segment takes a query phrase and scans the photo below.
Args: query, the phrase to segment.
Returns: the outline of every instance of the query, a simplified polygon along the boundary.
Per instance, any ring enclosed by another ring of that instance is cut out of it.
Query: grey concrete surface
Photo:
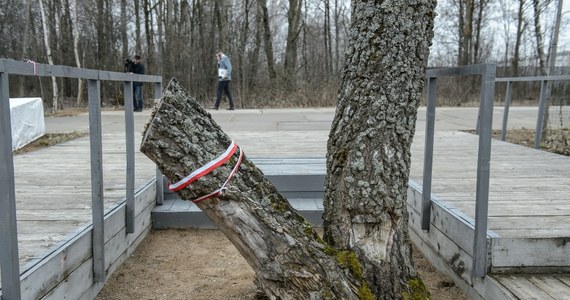
[[[222,128],[245,152],[250,157],[262,158],[273,157],[325,157],[327,141],[335,111],[334,107],[325,108],[263,109],[207,110]],[[477,107],[438,107],[436,111],[436,120],[435,127],[436,131],[451,131],[475,129],[478,111]],[[57,132],[88,131],[88,114],[84,113],[79,115],[70,117],[46,117],[46,132],[51,133]],[[536,124],[537,107],[512,107],[510,111],[508,128],[535,128]],[[124,111],[102,111],[102,128],[103,134],[112,133],[122,134],[124,130]],[[142,129],[149,117],[151,111],[147,109],[142,112],[134,112],[135,128],[135,140],[140,140]],[[426,114],[426,107],[419,107],[416,129],[419,134],[425,132]],[[503,107],[494,107],[493,128],[500,129],[502,125]],[[303,144],[300,139],[312,142]]]
[[[335,108],[324,108],[278,109],[240,109],[232,111],[222,110],[208,110],[216,122],[227,132],[237,132],[244,131],[253,132],[276,131],[329,131],[335,112]],[[436,109],[436,130],[442,131],[475,129],[477,116],[477,107],[442,107]],[[88,131],[88,113],[83,113],[75,116],[65,117],[46,117],[46,133],[58,133],[74,131]],[[535,128],[538,107],[511,107],[510,111],[508,128]],[[124,131],[124,111],[102,111],[102,123],[103,131],[118,132]],[[135,113],[135,128],[140,131],[148,118],[151,110]],[[501,129],[504,108],[500,107],[494,107],[493,129]],[[426,108],[421,106],[418,110],[417,130],[425,130]]]

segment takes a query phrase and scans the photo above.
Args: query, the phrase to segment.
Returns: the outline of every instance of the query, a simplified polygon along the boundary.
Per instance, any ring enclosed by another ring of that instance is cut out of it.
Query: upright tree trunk
[[[47,58],[50,65],[54,65],[51,49],[50,42],[50,38],[48,26],[43,3],[43,0],[38,0],[40,7],[40,12],[42,21],[43,35]],[[51,111],[54,112],[58,110],[58,102],[59,94],[57,82],[55,77],[51,77],[52,83],[53,96],[52,101],[52,107]]]
[[[218,37],[216,40],[217,43],[216,46],[218,50],[222,50],[228,54],[226,32],[226,27],[227,21],[225,18],[225,14],[223,11],[225,4],[225,0],[216,0],[214,6],[216,25],[217,30],[218,28]]]
[[[259,4],[260,3],[256,3],[256,11],[255,34],[254,47],[250,54],[249,59],[249,75],[246,80],[247,85],[250,89],[254,90],[256,86],[256,82],[259,66],[259,58],[262,39],[261,34],[263,30],[263,20],[261,8]],[[250,100],[246,98],[242,101],[247,101]]]
[[[385,1],[363,1],[353,1],[352,23],[342,83],[339,89],[336,112],[329,137],[327,156],[327,175],[325,184],[324,209],[325,240],[337,250],[354,252],[363,268],[362,276],[378,299],[417,299],[409,296],[409,287],[421,282],[413,267],[408,229],[408,219],[406,203],[411,156],[410,148],[415,131],[416,115],[424,83],[425,73],[433,31],[436,0],[422,0],[410,5],[408,1],[392,1],[390,6],[385,5]]]
[[[551,75],[556,65],[557,49],[560,27],[562,10],[563,4],[563,0],[558,0],[558,2],[555,23],[552,37],[550,46],[550,50],[548,58],[548,67],[546,73],[547,77]],[[542,141],[545,141],[547,135],[549,119],[550,119],[549,110],[551,101],[550,99],[552,88],[552,82],[548,81],[546,85],[546,101],[545,110],[542,127]],[[562,107],[560,107],[560,108],[562,112]],[[562,114],[560,114],[560,115],[562,119]]]
[[[238,96],[243,104],[244,99],[247,99],[247,94],[249,90],[248,83],[249,81],[247,72],[248,70],[246,66],[245,59],[247,55],[247,51],[246,49],[249,33],[250,31],[249,24],[250,0],[245,0],[244,5],[243,24],[239,39],[240,41],[239,47],[237,55],[237,64],[239,77],[237,78],[240,84],[240,88],[238,90]]]
[[[472,60],[472,54],[473,32],[473,24],[474,4],[474,0],[460,0],[465,2],[465,15],[461,17],[465,18],[464,22],[462,40],[461,42],[463,51],[461,60],[459,65],[468,65]]]
[[[546,75],[546,66],[544,50],[544,45],[542,35],[542,31],[540,21],[540,0],[533,0],[534,21],[534,25],[536,42],[536,47],[540,70],[538,75]]]
[[[289,203],[254,164],[244,156],[239,165],[240,155],[239,150],[230,156],[229,161],[177,192],[182,199],[191,200],[206,195],[222,186],[231,175],[232,169],[238,170],[220,195],[195,203],[224,233],[240,252],[255,271],[256,286],[270,299],[358,299],[357,290],[366,291],[366,286],[354,275],[347,271],[348,267],[336,261],[342,254],[335,255],[318,236],[309,223],[291,207]],[[211,118],[209,114],[173,79],[168,85],[162,98],[153,112],[144,130],[141,151],[155,162],[165,176],[172,182],[177,182],[207,163],[214,160],[230,146],[232,141]]]
[[[324,13],[323,20],[324,18],[323,28],[324,48],[323,50],[325,61],[324,75],[323,76],[327,82],[331,75],[332,57],[332,53],[330,52],[331,48],[331,44],[332,42],[330,32],[330,5],[329,0],[323,0],[324,4]]]
[[[482,54],[481,51],[481,33],[483,25],[483,21],[484,11],[488,0],[480,0],[477,9],[478,14],[475,26],[475,35],[473,51],[473,63],[476,64],[480,63]]]
[[[120,3],[120,12],[121,16],[120,25],[120,32],[122,48],[121,53],[123,59],[127,58],[129,55],[128,41],[127,30],[127,0],[121,0]],[[76,0],[73,1],[76,2]]]
[[[155,50],[154,43],[154,32],[152,24],[152,12],[153,8],[151,5],[150,0],[144,0],[144,14],[145,30],[147,50],[147,63],[145,73],[150,74],[152,73],[152,67],[154,63],[154,54]]]
[[[82,68],[79,52],[79,33],[78,26],[79,26],[77,14],[77,0],[73,0],[72,5],[72,15],[71,19],[73,30],[73,43],[75,63],[78,68]],[[78,79],[78,84],[77,99],[76,103],[78,106],[82,104],[83,100],[83,92],[82,94],[84,82],[82,79]]]
[[[458,24],[457,28],[458,30],[458,50],[457,65],[462,65],[463,63],[463,58],[465,49],[463,48],[464,30],[465,24],[464,13],[465,9],[463,0],[458,0],[459,9]]]
[[[140,8],[140,0],[134,0],[134,5],[135,25],[135,47],[134,52],[142,54],[141,49],[142,49],[141,40],[141,32],[140,27],[141,29]]]
[[[513,72],[513,76],[517,77],[519,74],[520,51],[520,50],[524,28],[524,0],[519,0],[519,5],[517,21],[517,30],[516,39],[514,47],[514,54],[512,64]]]
[[[24,28],[22,34],[22,59],[28,59],[28,49],[30,46],[28,42],[29,38],[30,17],[31,11],[30,13],[30,8],[32,0],[24,0],[23,6],[25,11],[24,12]],[[25,94],[25,87],[26,77],[20,75],[19,80],[19,94],[22,98]]]
[[[274,65],[273,48],[272,35],[271,33],[269,17],[266,0],[258,0],[258,4],[262,13],[263,24],[264,30],[264,38],[265,50],[266,58],[268,66],[268,70],[270,79],[274,79],[276,77],[276,73]]]
[[[295,78],[294,78],[297,65],[297,44],[300,31],[301,17],[302,0],[289,0],[288,19],[287,39],[286,44],[285,60],[284,65],[286,76],[286,80],[291,83],[295,83]]]
[[[338,0],[335,0],[334,20],[335,26],[335,43],[334,70],[335,75],[339,73],[340,57],[340,52],[339,41],[341,40],[340,35],[340,17],[341,11],[339,8],[339,4]]]

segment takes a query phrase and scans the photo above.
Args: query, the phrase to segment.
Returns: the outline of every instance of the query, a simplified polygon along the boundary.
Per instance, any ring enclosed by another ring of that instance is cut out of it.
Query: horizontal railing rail
[[[555,76],[544,76],[522,77],[510,77],[496,78],[495,82],[506,82],[507,84],[505,96],[504,110],[502,123],[501,136],[502,141],[506,140],[507,129],[509,110],[512,99],[512,86],[514,82],[534,82],[541,81],[541,87],[539,97],[539,107],[537,115],[537,120],[535,130],[535,135],[534,148],[539,150],[542,137],[542,132],[544,128],[543,126],[545,113],[547,108],[548,100],[549,102],[548,95],[549,83],[556,81],[570,81],[570,75],[557,75]]]
[[[103,182],[100,81],[106,81],[123,82],[124,92],[126,160],[126,212],[125,221],[127,233],[134,233],[135,206],[134,196],[135,168],[134,125],[133,101],[129,101],[133,96],[133,82],[144,82],[154,84],[154,98],[160,98],[162,94],[162,77],[154,75],[145,75],[86,69],[64,66],[40,64],[30,61],[24,62],[5,59],[0,59],[0,189],[0,243],[1,299],[6,300],[20,300],[21,295],[17,227],[14,164],[12,149],[11,120],[9,100],[9,76],[14,75],[67,78],[73,78],[87,80],[89,116],[90,151],[92,204],[93,237],[92,241],[93,257],[93,276],[95,283],[105,282],[104,231]],[[157,191],[157,196],[162,198],[162,192]]]

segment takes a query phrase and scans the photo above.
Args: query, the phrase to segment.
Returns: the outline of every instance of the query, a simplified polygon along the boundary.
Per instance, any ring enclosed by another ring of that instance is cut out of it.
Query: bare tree
[[[45,48],[48,61],[49,64],[52,65],[54,64],[50,43],[50,38],[46,15],[44,8],[43,0],[38,0],[40,6],[40,10],[42,22],[43,34]],[[57,82],[55,77],[51,77],[52,83],[52,91],[53,95],[52,100],[52,106],[51,111],[54,112],[58,110],[58,102],[59,94]]]
[[[276,73],[274,65],[273,46],[272,36],[270,27],[270,23],[266,0],[258,0],[258,3],[263,21],[264,35],[264,41],[266,57],[268,68],[269,77],[272,79],[276,78]]]
[[[79,24],[77,14],[77,0],[71,0],[73,1],[71,5],[72,13],[71,21],[73,29],[73,45],[75,62],[77,67],[81,69],[81,63],[79,51],[79,29],[78,31]],[[84,82],[82,79],[79,79],[78,82],[77,100],[76,103],[77,105],[81,105],[83,101],[83,94],[82,94]],[[126,28],[125,31],[126,34]]]
[[[406,202],[410,163],[410,148],[415,130],[415,124],[433,30],[434,12],[436,1],[424,0],[411,5],[406,1],[392,1],[389,11],[382,1],[353,1],[352,28],[343,79],[339,92],[336,114],[333,120],[327,152],[327,176],[325,184],[324,208],[325,240],[339,251],[349,251],[355,254],[362,267],[362,276],[378,299],[399,299],[408,287],[418,276],[414,270],[411,257],[411,244],[408,236]]]
[[[297,65],[297,51],[298,39],[301,28],[302,12],[302,0],[289,0],[288,17],[288,23],[287,36],[285,58],[284,66],[286,75],[286,80],[290,83],[294,84],[295,80],[294,76],[296,71]]]
[[[556,17],[551,41],[548,65],[546,75],[551,75],[556,64],[557,48],[558,43],[561,19],[563,0],[558,0],[556,12]],[[552,90],[552,82],[548,81],[546,88],[546,103],[542,127],[542,143],[545,139],[548,128],[549,118],[550,98]],[[562,106],[561,109],[562,112]]]
[[[534,25],[536,42],[536,46],[537,56],[539,61],[540,75],[546,75],[546,66],[544,48],[540,18],[541,13],[540,2],[539,0],[532,0],[534,16]]]
[[[460,24],[462,24],[460,39],[460,48],[459,52],[460,56],[459,61],[459,65],[465,65],[470,64],[472,60],[473,26],[473,18],[475,5],[474,4],[474,0],[460,0],[460,11],[462,12]]]
[[[524,16],[524,8],[525,0],[518,0],[519,2],[517,18],[517,22],[516,41],[514,47],[514,55],[512,60],[513,76],[518,76],[519,74],[520,51],[522,40],[523,33],[526,26]]]

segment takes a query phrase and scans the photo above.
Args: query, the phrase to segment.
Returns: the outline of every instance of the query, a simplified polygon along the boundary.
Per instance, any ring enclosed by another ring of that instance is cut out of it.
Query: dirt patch
[[[136,250],[109,279],[96,299],[103,300],[135,299],[140,300],[185,299],[206,300],[229,299],[254,299],[253,282],[254,272],[230,241],[218,230],[189,230],[168,230],[152,231],[142,242]],[[434,300],[462,300],[467,298],[454,284],[450,278],[436,270],[415,248],[413,258],[417,270],[422,277]]]
[[[46,111],[45,116],[54,117],[66,117],[73,116],[88,112],[88,109],[85,107],[80,107],[76,108],[72,107],[70,108],[63,109],[53,112],[47,112]]]
[[[564,128],[562,129],[550,129],[545,133],[545,137],[540,145],[541,150],[563,155],[570,156],[570,128]],[[531,129],[523,128],[521,129],[511,129],[507,131],[506,138],[506,142],[512,143],[528,147],[534,147],[535,139],[535,130]],[[491,138],[499,140],[501,139],[501,130],[493,130]],[[470,133],[475,134],[475,130],[466,130]]]
[[[38,150],[44,148],[67,142],[68,141],[85,136],[89,133],[86,132],[75,131],[70,133],[50,133],[46,134],[27,145],[13,152],[16,155],[21,154]]]

